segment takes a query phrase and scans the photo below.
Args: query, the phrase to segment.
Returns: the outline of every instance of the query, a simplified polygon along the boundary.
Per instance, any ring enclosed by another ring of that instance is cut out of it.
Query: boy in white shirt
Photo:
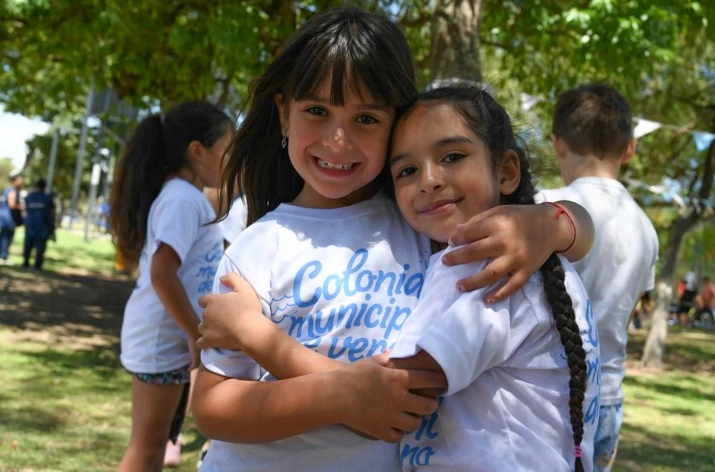
[[[624,375],[628,319],[641,293],[654,288],[655,266],[658,255],[658,240],[655,230],[648,218],[618,179],[621,166],[629,161],[635,152],[636,142],[632,134],[632,115],[630,105],[618,91],[603,84],[588,84],[560,94],[555,107],[552,129],[552,140],[562,177],[567,186],[559,189],[542,191],[537,198],[546,201],[569,200],[581,204],[593,218],[596,234],[592,249],[586,257],[573,264],[582,279],[592,304],[597,325],[601,352],[601,388],[599,422],[595,440],[594,471],[605,472],[610,470],[614,462],[623,415],[623,391],[621,386]]]

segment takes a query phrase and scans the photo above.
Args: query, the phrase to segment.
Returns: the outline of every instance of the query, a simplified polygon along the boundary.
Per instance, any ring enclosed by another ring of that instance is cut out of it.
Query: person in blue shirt
[[[35,184],[34,188],[25,198],[26,215],[25,223],[24,260],[23,267],[29,267],[29,260],[33,248],[36,250],[34,269],[42,270],[45,249],[47,241],[54,232],[54,205],[51,196],[45,193],[46,183],[45,179],[39,179]]]
[[[8,264],[9,247],[12,243],[16,226],[22,225],[22,203],[20,193],[24,184],[24,180],[23,176],[19,174],[11,177],[11,186],[0,192],[0,265]]]

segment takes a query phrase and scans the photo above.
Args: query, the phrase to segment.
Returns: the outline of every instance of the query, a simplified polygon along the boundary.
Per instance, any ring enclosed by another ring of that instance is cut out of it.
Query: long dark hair
[[[282,203],[294,200],[302,189],[304,182],[292,166],[286,149],[281,147],[282,133],[275,96],[282,93],[284,103],[288,104],[291,99],[300,100],[316,94],[326,77],[332,76],[330,103],[340,106],[344,104],[346,86],[358,92],[362,83],[375,100],[384,105],[397,108],[407,103],[417,94],[411,53],[405,38],[396,25],[383,15],[349,7],[327,10],[315,16],[303,25],[284,45],[265,73],[250,84],[248,101],[249,106],[244,120],[239,127],[227,161],[223,166],[222,183],[219,188],[219,204],[222,209],[225,201],[232,202],[238,182],[246,195],[249,225]]]
[[[508,151],[516,153],[520,162],[520,184],[511,195],[502,195],[501,204],[534,204],[534,188],[532,182],[527,152],[518,144],[508,113],[487,91],[477,87],[464,87],[455,86],[434,89],[420,95],[409,105],[398,111],[395,125],[418,104],[428,102],[449,104],[460,114],[470,128],[487,146],[494,165],[498,164],[500,158]],[[565,274],[557,256],[553,253],[540,269],[544,283],[544,291],[564,348],[571,377],[570,383],[569,412],[572,427],[574,446],[580,447],[583,435],[583,405],[586,382],[586,369],[585,354],[571,299],[565,288]],[[576,472],[583,472],[583,465],[581,459],[577,453],[575,468]]]
[[[151,115],[140,122],[127,142],[117,165],[110,200],[110,213],[113,241],[125,264],[131,267],[136,266],[146,238],[148,213],[152,204],[158,195],[166,178],[187,165],[187,148],[192,141],[197,141],[209,148],[231,128],[232,123],[228,116],[216,106],[206,101],[190,101],[176,105],[167,112],[164,118],[157,114]]]

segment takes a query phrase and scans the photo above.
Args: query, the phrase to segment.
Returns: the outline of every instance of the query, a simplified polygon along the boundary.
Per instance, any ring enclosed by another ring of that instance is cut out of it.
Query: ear
[[[635,153],[637,145],[637,143],[636,139],[632,139],[628,144],[626,150],[621,158],[621,164],[625,164],[630,161],[633,156]]]
[[[502,156],[500,160],[497,176],[500,194],[505,195],[509,195],[516,191],[520,183],[520,163],[518,155],[513,150],[507,150]]]
[[[287,107],[284,101],[284,97],[282,93],[279,93],[274,96],[275,103],[278,111],[281,128],[281,132],[287,131],[288,127]]]
[[[203,145],[197,140],[192,140],[189,144],[187,148],[187,157],[192,160],[200,160],[202,157],[205,149]]]

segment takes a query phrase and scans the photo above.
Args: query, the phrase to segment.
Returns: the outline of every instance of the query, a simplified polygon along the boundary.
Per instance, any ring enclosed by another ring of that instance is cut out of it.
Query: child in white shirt
[[[132,375],[132,427],[130,440],[119,467],[119,471],[157,470],[161,468],[174,415],[185,387],[190,381],[190,371],[199,364],[199,352],[195,344],[200,316],[199,297],[211,291],[216,268],[223,252],[222,238],[218,226],[206,224],[215,219],[215,213],[202,192],[203,187],[217,186],[221,159],[232,137],[232,124],[227,115],[214,105],[203,101],[179,103],[164,115],[151,115],[141,122],[126,145],[112,190],[111,211],[113,238],[123,262],[139,268],[139,278],[125,308],[121,334],[121,363]],[[172,442],[177,443],[178,428],[174,428]]]
[[[439,252],[432,257],[417,305],[402,326],[392,353],[392,363],[399,368],[430,370],[446,374],[448,388],[437,413],[424,417],[418,429],[401,440],[399,460],[404,471],[430,466],[435,470],[539,470],[548,471],[591,470],[595,425],[598,409],[599,356],[598,341],[587,295],[575,271],[562,257],[553,254],[524,287],[505,300],[491,304],[484,302],[484,294],[493,287],[469,293],[460,293],[455,284],[461,277],[483,267],[486,261],[455,267],[446,267]],[[390,168],[398,207],[409,224],[444,248],[456,225],[499,204],[533,203],[533,189],[524,151],[516,143],[507,113],[487,92],[473,88],[442,88],[422,95],[398,117],[390,152]],[[242,313],[230,335],[237,337],[242,350],[279,378],[334,369],[340,365],[303,348],[261,314],[261,306],[246,304],[232,307]],[[252,290],[239,280],[229,284],[240,291]]]

